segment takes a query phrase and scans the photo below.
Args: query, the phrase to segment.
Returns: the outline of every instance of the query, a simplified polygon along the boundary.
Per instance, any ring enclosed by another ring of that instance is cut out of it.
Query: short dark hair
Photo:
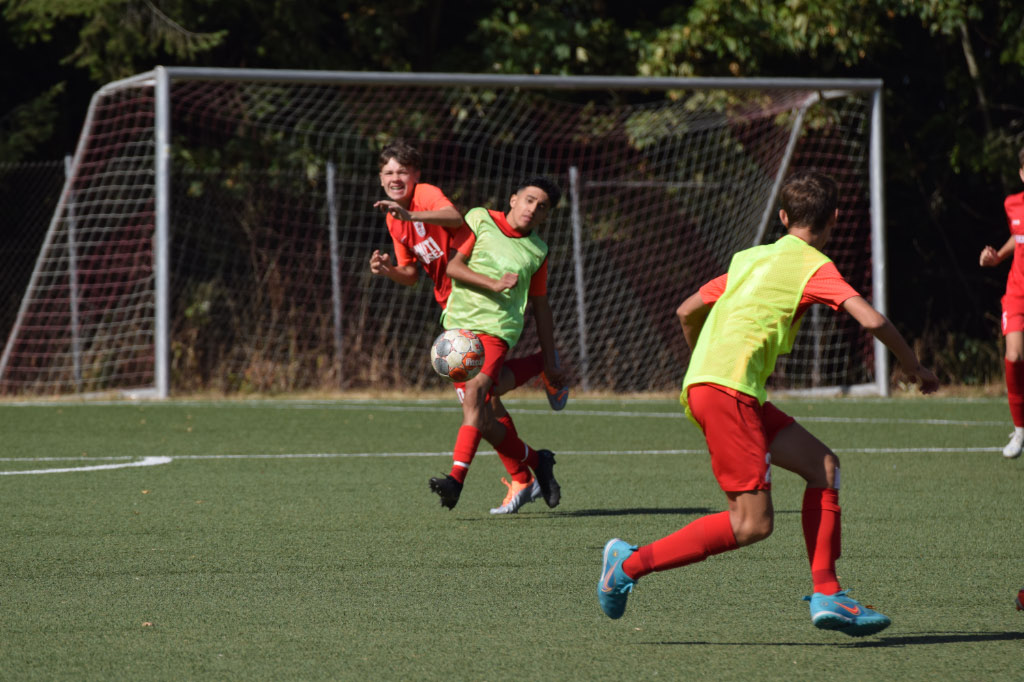
[[[379,158],[379,168],[383,168],[391,159],[396,159],[400,165],[417,169],[421,169],[422,165],[422,155],[416,148],[403,139],[399,138],[394,140],[382,149]]]
[[[542,176],[535,176],[522,180],[514,189],[513,194],[517,194],[524,189],[528,187],[536,187],[542,190],[547,194],[551,207],[554,208],[559,202],[562,195],[562,191],[558,185],[549,178]]]
[[[829,223],[836,211],[838,203],[838,188],[834,179],[826,174],[815,171],[797,171],[788,177],[781,190],[781,205],[788,217],[790,226],[808,227],[816,233],[824,229]]]
[[[1018,154],[1018,158],[1020,165],[1021,168],[1024,168],[1024,146],[1022,146],[1019,151]]]

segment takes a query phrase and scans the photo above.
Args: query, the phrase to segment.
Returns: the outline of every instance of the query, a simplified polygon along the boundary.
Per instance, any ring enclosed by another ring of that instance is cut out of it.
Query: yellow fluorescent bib
[[[795,315],[805,287],[813,274],[831,259],[797,237],[786,235],[773,244],[755,247],[736,253],[731,261],[725,290],[713,306],[701,330],[684,379],[680,402],[687,407],[687,390],[692,384],[713,383],[756,397],[762,405],[767,397],[765,383],[774,370],[777,357],[791,350],[799,325]]]

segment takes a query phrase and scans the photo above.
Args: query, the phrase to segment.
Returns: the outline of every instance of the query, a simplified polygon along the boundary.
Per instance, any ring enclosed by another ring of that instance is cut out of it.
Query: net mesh
[[[584,388],[620,392],[673,390],[679,385],[689,354],[674,311],[703,282],[726,271],[732,252],[781,235],[771,195],[795,122],[805,114],[789,168],[816,168],[830,173],[841,183],[840,221],[827,252],[854,287],[870,299],[871,269],[868,168],[870,97],[857,93],[826,99],[807,91],[556,92],[503,87],[307,84],[213,80],[171,81],[170,377],[172,391],[291,391],[438,386],[428,362],[429,345],[439,330],[437,308],[424,275],[417,287],[405,288],[369,273],[368,258],[373,249],[393,251],[382,217],[372,204],[384,196],[377,177],[378,150],[394,137],[406,137],[423,152],[422,181],[438,185],[463,211],[478,205],[502,210],[519,179],[545,174],[563,186],[566,196],[540,231],[549,246],[549,293],[561,356]],[[94,392],[152,387],[155,357],[153,88],[144,83],[112,90],[98,98],[0,368],[0,391],[11,394]],[[780,362],[774,387],[844,386],[874,382],[871,340],[848,317],[811,309],[793,354]],[[533,353],[539,346],[530,322],[512,356]]]
[[[65,175],[65,164],[61,161],[0,163],[0,339],[6,339],[12,328],[62,187]]]

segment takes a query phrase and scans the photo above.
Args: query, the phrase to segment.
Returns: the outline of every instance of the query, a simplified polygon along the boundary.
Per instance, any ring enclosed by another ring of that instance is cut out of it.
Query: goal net
[[[374,249],[393,251],[376,199],[383,198],[376,161],[383,143],[404,136],[423,152],[422,181],[440,186],[462,211],[478,205],[503,210],[517,180],[542,173],[560,183],[566,195],[540,232],[549,245],[549,290],[560,353],[580,389],[617,392],[671,391],[678,388],[689,356],[674,310],[703,282],[725,271],[733,252],[780,237],[776,192],[787,171],[815,168],[835,176],[841,189],[840,221],[826,252],[859,293],[883,307],[876,268],[880,239],[871,155],[878,82],[749,81],[244,71],[167,68],[105,86],[93,99],[63,192],[0,358],[0,393],[17,395],[121,392],[285,392],[375,388],[404,390],[440,386],[427,361],[440,316],[424,275],[412,289],[370,274],[367,260]],[[850,318],[816,306],[807,314],[797,346],[772,377],[774,389],[887,389],[888,377],[879,375],[874,344]],[[536,352],[536,334],[529,324],[513,355]]]

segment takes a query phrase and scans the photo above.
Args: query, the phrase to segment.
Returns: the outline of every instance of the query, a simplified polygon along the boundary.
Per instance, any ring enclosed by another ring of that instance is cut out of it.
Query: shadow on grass
[[[570,517],[626,516],[639,515],[704,515],[721,511],[721,509],[712,509],[704,507],[661,508],[651,507],[636,507],[620,509],[585,509],[562,512],[554,511],[550,512],[551,515]]]
[[[542,509],[540,510],[530,509],[521,514],[483,517],[464,517],[457,519],[462,522],[492,521],[497,518],[515,518],[521,520],[550,520],[574,517],[601,517],[647,515],[705,515],[718,512],[722,510],[703,507],[664,508],[638,507],[636,508],[612,509],[587,509],[567,511]]]
[[[695,507],[639,507],[615,509],[585,509],[566,511],[558,509],[544,509],[542,503],[539,510],[534,507],[523,509],[524,513],[512,515],[471,516],[459,517],[458,521],[465,522],[485,521],[497,518],[542,519],[548,520],[561,518],[582,517],[610,517],[644,515],[684,515],[701,516],[718,513],[725,510],[721,508]],[[776,509],[774,514],[799,514],[800,510],[782,510]]]
[[[674,641],[646,642],[651,646],[678,645],[717,646],[745,646],[816,647],[868,648],[902,647],[921,645],[1007,641],[1024,640],[1024,632],[994,632],[980,633],[958,632],[936,632],[894,637],[880,637],[862,641],[808,642],[721,642],[699,641]]]
[[[993,632],[981,633],[959,632],[931,632],[913,635],[894,637],[883,636],[875,639],[844,644],[848,648],[864,648],[897,647],[919,645],[1003,641],[1024,640],[1024,632]]]

